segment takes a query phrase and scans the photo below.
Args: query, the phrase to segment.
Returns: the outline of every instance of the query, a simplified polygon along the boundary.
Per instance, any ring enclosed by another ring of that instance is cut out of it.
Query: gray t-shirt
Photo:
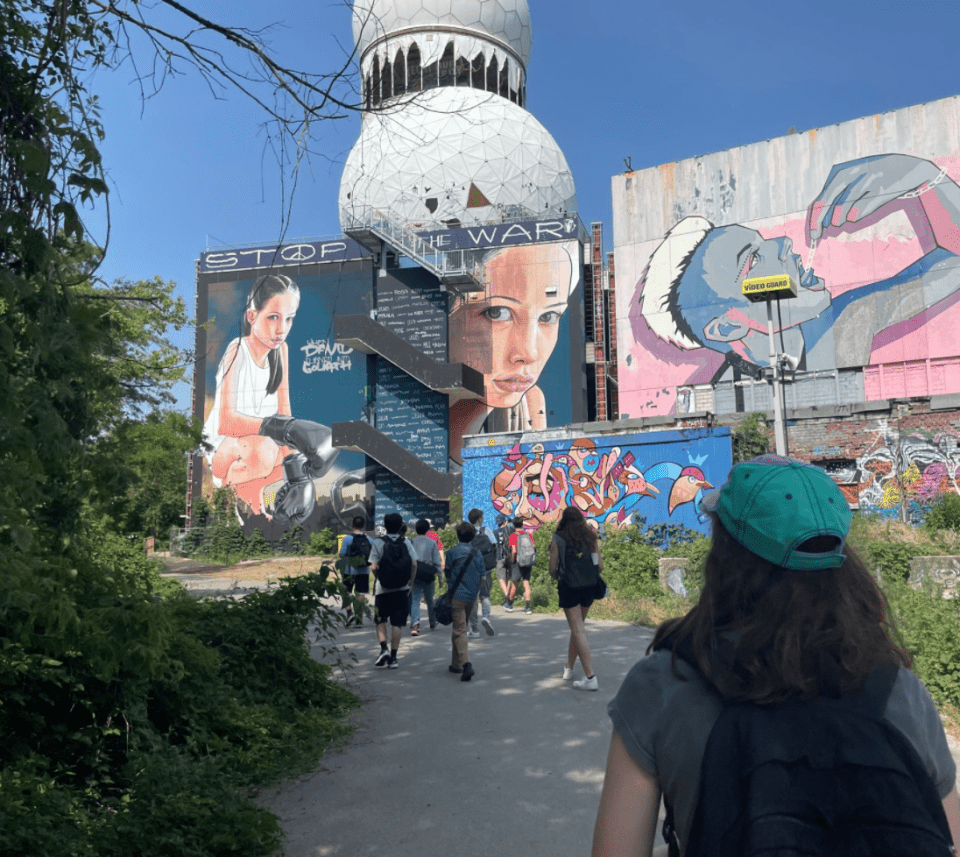
[[[373,540],[369,561],[371,565],[379,564],[383,556],[384,544],[384,539],[397,540],[401,536],[388,534],[382,539]],[[377,578],[374,595],[378,595],[390,592],[405,591],[410,589],[409,583],[399,588],[387,589],[383,587]],[[416,553],[411,545],[410,540],[405,538],[404,543],[409,554],[412,562],[417,562],[417,557]]]
[[[721,711],[721,704],[696,671],[681,659],[677,658],[677,669],[688,681],[678,680],[671,667],[671,651],[660,650],[641,660],[631,668],[616,696],[608,705],[608,713],[629,754],[642,769],[656,776],[667,799],[673,807],[676,826],[681,843],[686,843],[693,822],[702,759],[710,732]],[[902,668],[890,693],[884,718],[905,735],[916,750],[937,788],[942,799],[955,785],[956,770],[937,710],[927,690],[912,672]]]

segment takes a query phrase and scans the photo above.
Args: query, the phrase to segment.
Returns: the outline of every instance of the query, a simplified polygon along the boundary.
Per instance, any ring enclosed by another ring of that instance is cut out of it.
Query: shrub
[[[312,555],[334,555],[337,551],[337,536],[329,527],[322,530],[323,531],[311,533],[308,545],[308,553]]]
[[[953,493],[945,493],[931,506],[923,525],[927,532],[934,535],[943,530],[960,530],[960,495]]]
[[[638,527],[625,527],[606,536],[601,545],[601,551],[604,566],[603,575],[610,588],[622,597],[631,598],[659,595],[662,591],[659,582],[659,561],[661,551],[649,544]]]

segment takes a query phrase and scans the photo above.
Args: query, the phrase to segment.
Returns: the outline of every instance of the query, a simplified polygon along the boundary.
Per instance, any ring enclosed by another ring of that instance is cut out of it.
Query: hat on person
[[[843,549],[852,517],[848,503],[834,480],[822,469],[791,458],[768,454],[735,465],[724,484],[717,490],[704,495],[700,505],[703,510],[716,513],[724,527],[737,542],[752,552],[776,565],[793,570],[812,571],[840,567],[846,559]],[[807,540],[826,536],[826,550],[818,550],[824,542],[802,548]]]

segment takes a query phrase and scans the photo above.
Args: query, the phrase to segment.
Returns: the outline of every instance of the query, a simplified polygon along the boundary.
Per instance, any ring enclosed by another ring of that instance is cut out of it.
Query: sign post
[[[769,344],[769,361],[772,372],[772,381],[774,408],[774,429],[776,454],[783,456],[788,456],[788,445],[784,419],[784,408],[782,394],[780,355],[776,352],[772,302],[774,298],[794,298],[797,294],[797,286],[787,274],[744,279],[742,283],[742,293],[750,302],[766,301]]]

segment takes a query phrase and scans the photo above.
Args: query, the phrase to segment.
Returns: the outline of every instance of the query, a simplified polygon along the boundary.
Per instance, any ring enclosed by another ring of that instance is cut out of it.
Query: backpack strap
[[[471,548],[470,553],[463,559],[461,569],[455,581],[450,589],[451,597],[461,583],[466,571],[467,565],[478,552],[475,548]]]

